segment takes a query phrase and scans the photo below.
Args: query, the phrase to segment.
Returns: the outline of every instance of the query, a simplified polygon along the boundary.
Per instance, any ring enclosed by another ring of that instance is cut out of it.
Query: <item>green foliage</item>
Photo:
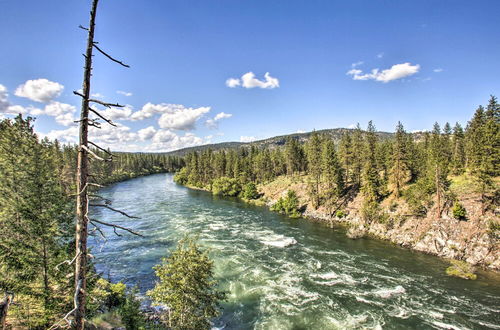
[[[298,208],[299,206],[299,202],[296,193],[292,190],[288,190],[285,198],[281,197],[279,199],[271,208],[271,210],[281,213],[285,214],[292,218],[297,218],[301,216]]]
[[[188,177],[187,168],[183,168],[175,174],[174,179],[175,182],[182,185],[186,185],[188,182]]]
[[[241,186],[238,181],[238,180],[232,178],[226,177],[222,177],[214,180],[212,184],[212,192],[217,195],[234,197],[239,195],[241,191]]]
[[[168,258],[164,258],[161,264],[154,267],[158,280],[154,288],[147,293],[156,305],[164,305],[169,308],[167,324],[170,328],[179,329],[211,329],[210,320],[219,315],[220,302],[225,299],[225,292],[217,290],[217,283],[213,278],[213,262],[209,259],[207,251],[200,248],[192,238],[184,238]]]
[[[242,192],[242,197],[246,199],[251,200],[259,198],[259,193],[258,193],[256,185],[252,182],[248,182],[244,187],[244,188]]]
[[[361,215],[364,221],[370,223],[374,222],[385,223],[387,222],[389,218],[387,214],[382,210],[379,204],[375,201],[369,201],[365,200],[362,206],[361,211]]]
[[[120,282],[114,284],[99,276],[95,284],[93,284],[90,290],[90,297],[87,303],[87,310],[90,315],[94,315],[98,312],[108,311],[114,308],[122,305],[126,300],[125,291],[126,293],[126,285]]]
[[[462,278],[462,279],[473,280],[477,279],[477,275],[473,273],[475,272],[474,267],[473,267],[469,264],[463,261],[455,260],[450,260],[451,264],[446,270],[446,275]]]
[[[416,215],[425,216],[427,212],[432,205],[432,195],[435,191],[435,187],[428,177],[424,177],[419,179],[416,183],[411,185],[404,193],[403,195],[409,206],[412,213]]]
[[[465,207],[457,201],[458,202],[455,202],[452,208],[452,213],[454,218],[460,220],[465,220],[467,217],[467,215]]]
[[[335,213],[335,217],[338,218],[343,218],[347,216],[346,212],[342,210],[337,210]]]
[[[141,304],[140,300],[136,298],[138,291],[136,287],[130,292],[125,295],[125,300],[122,304],[118,310],[121,320],[126,329],[138,329],[142,327],[145,322],[144,317],[140,310]]]

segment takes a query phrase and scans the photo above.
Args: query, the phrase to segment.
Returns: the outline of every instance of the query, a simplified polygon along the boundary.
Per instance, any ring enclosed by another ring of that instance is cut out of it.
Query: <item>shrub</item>
[[[271,210],[281,213],[285,214],[292,218],[297,218],[301,216],[298,208],[299,206],[299,202],[296,193],[292,190],[288,190],[287,194],[285,198],[281,197],[271,208]]]
[[[188,183],[188,179],[187,170],[186,168],[182,168],[179,172],[176,173],[174,177],[174,181],[179,184],[184,185]]]
[[[144,323],[144,317],[140,310],[141,304],[140,300],[136,298],[137,293],[138,291],[136,287],[131,291],[126,294],[124,302],[118,311],[121,318],[122,322],[126,329],[139,329]]]
[[[258,193],[256,185],[253,183],[251,182],[246,184],[242,193],[242,197],[249,200],[256,199],[259,197],[259,193]]]
[[[213,194],[224,196],[229,196],[233,197],[238,195],[241,191],[241,187],[238,181],[235,179],[227,177],[221,177],[214,180],[212,186],[212,190]]]
[[[388,213],[383,212],[380,207],[378,203],[379,202],[371,201],[365,201],[361,209],[361,215],[364,221],[369,222],[369,223],[374,222],[385,223],[387,222],[389,218],[387,214]]]
[[[467,215],[466,212],[466,210],[463,205],[458,202],[455,202],[452,208],[452,213],[454,218],[460,220],[465,220]]]
[[[452,276],[453,276],[465,279],[474,280],[478,277],[477,276],[474,272],[475,271],[474,267],[467,263],[463,261],[455,260],[451,260],[451,264],[446,270],[447,275]]]
[[[217,289],[218,283],[214,278],[213,260],[211,261],[206,250],[202,250],[193,239],[185,238],[179,242],[177,247],[168,258],[163,258],[162,262],[154,267],[155,273],[158,279],[154,288],[147,293],[155,305],[165,305],[169,307],[169,312],[165,316],[169,329],[211,329],[211,320],[220,314],[220,302],[226,299],[226,293]]]
[[[411,211],[416,215],[425,216],[428,210],[433,203],[432,199],[432,195],[435,191],[434,185],[431,181],[426,178],[422,178],[412,185],[405,191],[403,195],[408,204]]]
[[[335,213],[335,217],[338,218],[343,218],[347,216],[346,212],[345,212],[342,210],[337,210]]]

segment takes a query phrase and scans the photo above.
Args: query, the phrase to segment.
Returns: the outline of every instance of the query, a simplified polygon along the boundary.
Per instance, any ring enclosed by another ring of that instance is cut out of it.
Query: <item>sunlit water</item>
[[[334,229],[302,219],[290,219],[271,212],[263,207],[250,206],[234,199],[217,198],[205,192],[191,190],[173,183],[172,175],[158,174],[126,181],[102,189],[100,193],[113,201],[113,206],[142,218],[137,220],[128,219],[103,209],[93,210],[94,216],[128,226],[147,236],[142,238],[125,234],[121,237],[114,236],[111,230],[105,228],[108,239],[106,243],[92,241],[97,269],[115,281],[123,281],[129,285],[138,285],[142,293],[154,286],[154,273],[152,269],[185,234],[197,234],[203,246],[211,249],[211,253],[222,288],[230,292],[222,316],[213,323],[217,328],[232,329],[412,329],[474,329],[487,328],[500,329],[500,279],[496,273],[480,273],[477,281],[467,281],[446,276],[444,272],[447,264],[440,259],[403,249],[385,242],[369,239],[349,240],[341,228]]]

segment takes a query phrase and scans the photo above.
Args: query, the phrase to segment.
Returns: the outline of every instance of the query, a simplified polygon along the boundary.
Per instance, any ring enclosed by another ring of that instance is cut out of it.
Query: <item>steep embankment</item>
[[[268,183],[259,185],[259,190],[268,205],[272,205],[290,189],[296,192],[305,217],[332,223],[340,223],[350,227],[350,232],[356,236],[369,235],[395,243],[408,248],[446,258],[462,260],[474,265],[479,265],[488,269],[500,270],[499,232],[497,227],[493,226],[494,222],[498,225],[498,210],[488,211],[481,216],[481,209],[480,196],[474,190],[473,182],[459,178],[453,180],[450,189],[467,211],[467,220],[460,220],[454,219],[450,207],[445,209],[441,218],[437,218],[435,208],[431,208],[425,216],[417,216],[408,214],[408,206],[403,198],[387,198],[381,205],[385,216],[383,221],[364,222],[360,211],[362,202],[362,198],[359,194],[348,201],[341,209],[345,215],[341,218],[329,215],[331,212],[322,207],[314,209],[311,204],[307,192],[307,179],[304,175],[300,177],[280,177]]]

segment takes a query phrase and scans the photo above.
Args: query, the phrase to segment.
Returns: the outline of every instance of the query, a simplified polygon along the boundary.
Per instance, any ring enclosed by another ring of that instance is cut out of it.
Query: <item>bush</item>
[[[467,263],[463,261],[455,260],[451,260],[451,264],[446,270],[447,275],[452,276],[453,276],[465,279],[474,280],[478,277],[477,276],[474,272],[475,271],[474,267]]]
[[[345,212],[342,210],[337,210],[335,213],[335,217],[338,218],[343,218],[347,216],[346,212]]]
[[[378,203],[374,201],[366,201],[365,203],[364,201],[361,211],[361,215],[363,219],[364,220],[369,223],[373,222],[386,223],[388,222],[389,218],[387,214],[388,213],[383,212],[380,207]]]
[[[179,184],[184,185],[188,183],[188,179],[187,170],[186,168],[182,168],[179,172],[176,173],[174,177],[174,181]]]
[[[467,215],[466,212],[466,210],[463,205],[458,202],[455,202],[452,208],[452,213],[454,218],[458,220],[465,220]]]
[[[140,300],[136,298],[136,296],[138,291],[136,287],[132,291],[126,294],[124,302],[118,311],[121,318],[122,322],[126,329],[139,329],[144,323],[144,317],[140,310],[141,304]]]
[[[259,193],[258,193],[256,185],[253,183],[251,182],[246,184],[242,193],[242,197],[249,200],[256,199],[259,197]]]
[[[292,190],[288,190],[287,194],[285,198],[281,197],[271,208],[271,210],[281,213],[285,214],[292,218],[297,218],[301,216],[298,208],[299,202],[296,193]]]
[[[241,187],[238,181],[235,179],[227,177],[222,177],[214,180],[212,186],[212,190],[213,194],[224,196],[229,196],[233,197],[238,195],[241,191]]]
[[[404,193],[404,197],[408,204],[410,209],[415,215],[424,216],[426,215],[428,210],[433,203],[432,199],[432,195],[435,191],[434,185],[426,178],[422,178],[408,188]]]

